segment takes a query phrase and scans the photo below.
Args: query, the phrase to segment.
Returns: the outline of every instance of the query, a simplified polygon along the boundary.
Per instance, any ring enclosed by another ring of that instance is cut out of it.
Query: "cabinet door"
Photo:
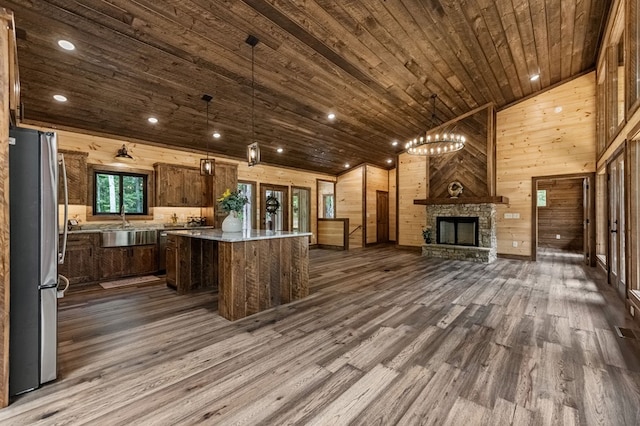
[[[177,285],[176,279],[177,269],[177,255],[175,238],[170,236],[169,236],[167,241],[166,252],[166,277],[167,285],[171,286],[175,288]]]
[[[187,206],[183,192],[184,182],[184,169],[178,166],[164,165],[156,165],[156,206],[171,207],[180,207]]]
[[[158,269],[157,245],[145,245],[143,246],[138,246],[132,247],[132,266],[131,275],[141,275],[155,273]]]
[[[68,204],[87,205],[87,160],[88,154],[86,153],[60,150],[59,152],[64,155],[67,177],[68,199]],[[58,204],[64,204],[64,190],[62,176],[62,172],[60,172],[60,177],[58,187]]]
[[[185,204],[188,206],[205,206],[205,187],[203,178],[198,169],[184,169],[183,172],[184,192]]]
[[[95,251],[96,241],[95,234],[72,235],[69,236],[64,264],[58,265],[58,272],[69,279],[70,284],[76,284],[92,282],[98,279]]]
[[[105,248],[101,250],[101,279],[117,278],[129,275],[132,268],[132,263],[131,250],[127,247],[119,247],[115,248]]]

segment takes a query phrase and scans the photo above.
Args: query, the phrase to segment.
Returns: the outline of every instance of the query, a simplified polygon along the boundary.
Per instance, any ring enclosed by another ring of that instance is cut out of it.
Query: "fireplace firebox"
[[[464,246],[479,246],[479,217],[437,217],[437,244],[444,244]]]

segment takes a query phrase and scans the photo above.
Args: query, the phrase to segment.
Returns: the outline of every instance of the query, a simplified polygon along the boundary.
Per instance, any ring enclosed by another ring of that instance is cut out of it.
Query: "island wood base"
[[[218,307],[220,315],[230,320],[236,320],[276,306],[306,297],[309,293],[309,269],[308,236],[300,236],[231,242],[206,240],[195,237],[169,234],[168,239],[168,247],[175,246],[175,273],[170,266],[171,251],[167,252],[167,283],[176,287],[178,293],[185,293],[203,287],[219,288]],[[213,277],[212,281],[206,277]]]

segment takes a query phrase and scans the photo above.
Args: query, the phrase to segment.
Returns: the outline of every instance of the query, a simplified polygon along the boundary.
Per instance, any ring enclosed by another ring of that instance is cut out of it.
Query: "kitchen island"
[[[309,233],[255,230],[238,233],[224,233],[219,229],[201,230],[168,231],[167,252],[167,285],[174,287],[180,295],[202,288],[218,289],[218,309],[221,316],[233,321],[273,307],[306,297],[309,293],[308,250]]]

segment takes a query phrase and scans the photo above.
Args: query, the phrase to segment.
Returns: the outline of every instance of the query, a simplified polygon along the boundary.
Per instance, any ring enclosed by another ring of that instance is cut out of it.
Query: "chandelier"
[[[455,152],[464,148],[466,140],[464,136],[460,134],[444,132],[443,133],[427,134],[423,137],[415,138],[405,144],[405,148],[408,154],[415,155],[437,155]],[[436,119],[436,104],[437,94],[432,94],[431,97],[433,103],[432,126]]]

